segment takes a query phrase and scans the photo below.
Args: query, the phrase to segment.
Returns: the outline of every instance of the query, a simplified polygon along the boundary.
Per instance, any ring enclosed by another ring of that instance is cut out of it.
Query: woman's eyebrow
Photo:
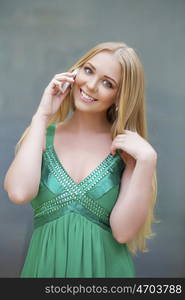
[[[112,78],[106,75],[103,76],[111,80],[115,83],[116,86],[118,86],[118,83]],[[92,69],[96,70],[96,68],[89,62],[86,63],[89,64],[92,68]]]

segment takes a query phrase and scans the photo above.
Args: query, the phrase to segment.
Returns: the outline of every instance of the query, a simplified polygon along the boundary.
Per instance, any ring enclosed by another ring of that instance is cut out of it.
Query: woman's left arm
[[[120,243],[126,243],[134,238],[134,237],[144,223],[146,219],[151,203],[152,189],[152,180],[156,167],[157,157],[157,153],[147,141],[135,132],[125,130],[125,133],[117,136],[112,143],[111,150],[112,154],[114,154],[116,149],[120,149],[123,150],[120,155],[126,164],[126,168],[122,176],[120,192],[116,203],[112,210],[110,217],[110,224],[114,238]]]

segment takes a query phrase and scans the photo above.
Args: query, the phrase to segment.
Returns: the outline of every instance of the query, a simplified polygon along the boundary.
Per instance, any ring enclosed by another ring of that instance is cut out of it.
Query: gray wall
[[[185,239],[184,235],[185,221],[185,207],[184,203],[185,189],[184,179],[185,175],[185,141],[184,137],[185,123],[185,90],[184,86],[185,74],[185,42],[184,38],[185,30],[185,1],[181,0],[88,0],[37,0],[33,1],[17,0],[0,0],[0,139],[1,143],[0,166],[0,180],[1,184],[0,197],[0,277],[18,277],[25,256],[32,230],[32,213],[30,205],[19,206],[10,202],[2,186],[5,174],[14,156],[14,147],[20,136],[30,121],[40,101],[43,90],[55,74],[66,70],[84,53],[99,42],[115,40],[124,41],[138,51],[145,68],[146,79],[148,120],[150,141],[158,153],[158,197],[156,211],[156,217],[162,221],[153,227],[156,232],[156,237],[148,242],[149,252],[145,254],[138,254],[134,259],[138,277],[185,277]]]

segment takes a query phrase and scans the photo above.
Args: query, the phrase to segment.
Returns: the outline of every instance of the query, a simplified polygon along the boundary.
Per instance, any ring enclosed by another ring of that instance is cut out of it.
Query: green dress
[[[34,227],[27,254],[20,276],[22,277],[73,278],[90,278],[135,277],[135,273],[134,266],[131,254],[128,249],[127,244],[121,244],[116,241],[112,234],[109,222],[109,216],[119,194],[120,180],[125,167],[124,163],[119,154],[113,156],[111,153],[83,180],[77,184],[69,175],[63,167],[55,151],[53,144],[53,139],[55,131],[55,122],[47,128],[46,149],[43,153],[42,163],[41,178],[38,194],[31,202],[34,213]]]

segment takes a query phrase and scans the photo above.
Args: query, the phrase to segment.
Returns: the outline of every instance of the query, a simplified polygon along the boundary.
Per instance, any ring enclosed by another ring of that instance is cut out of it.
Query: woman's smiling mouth
[[[98,101],[98,100],[92,97],[87,94],[80,88],[80,95],[81,99],[87,103],[91,103],[97,101]]]

